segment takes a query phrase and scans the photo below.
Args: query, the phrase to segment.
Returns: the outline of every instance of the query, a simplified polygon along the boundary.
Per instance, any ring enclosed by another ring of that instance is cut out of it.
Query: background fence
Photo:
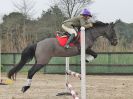
[[[133,74],[133,52],[100,52],[99,51],[98,56],[93,62],[85,64],[87,65],[86,70],[87,74]],[[61,74],[65,72],[65,57],[62,58],[58,57],[53,57],[47,66],[46,66],[39,72],[50,73],[61,73]],[[17,64],[20,59],[21,55],[20,53],[3,53],[1,54],[2,70],[4,72],[8,72],[9,70],[10,69]],[[77,72],[80,72],[80,61],[79,56],[75,56],[75,57],[70,58],[70,66],[71,70],[73,70]],[[34,58],[31,62],[27,63],[25,67],[20,71],[22,72],[27,72],[31,67],[34,63]]]

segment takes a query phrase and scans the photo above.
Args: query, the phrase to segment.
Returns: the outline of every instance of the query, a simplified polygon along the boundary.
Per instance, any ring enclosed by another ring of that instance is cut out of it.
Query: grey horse
[[[37,44],[33,44],[29,46],[26,47],[23,51],[21,57],[21,59],[17,65],[10,70],[7,77],[11,79],[13,75],[22,69],[23,66],[34,57],[35,57],[35,63],[32,67],[28,72],[27,81],[28,84],[22,87],[22,92],[24,92],[28,89],[30,88],[32,77],[33,79],[34,74],[42,68],[42,67],[47,65],[52,57],[69,57],[73,56],[80,55],[80,50],[79,46],[74,46],[68,49],[64,48],[65,47],[60,46],[56,38],[48,38],[38,42]],[[115,24],[113,23],[105,23],[98,21],[95,24],[94,22],[94,27],[85,30],[85,34],[86,42],[85,40],[86,48],[86,54],[90,54],[91,55],[95,58],[97,57],[97,53],[94,52],[91,48],[98,37],[102,36],[108,39],[111,44],[111,45],[116,46],[118,42],[117,41],[117,37],[114,28]],[[79,43],[78,45],[80,45]]]

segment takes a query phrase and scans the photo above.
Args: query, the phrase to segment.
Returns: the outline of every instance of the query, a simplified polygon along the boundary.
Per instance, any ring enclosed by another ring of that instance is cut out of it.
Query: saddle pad
[[[61,37],[56,35],[56,37],[61,47],[62,45],[64,47],[66,44],[68,39],[67,35],[66,37]],[[68,44],[71,46],[74,46],[74,44],[72,43]]]

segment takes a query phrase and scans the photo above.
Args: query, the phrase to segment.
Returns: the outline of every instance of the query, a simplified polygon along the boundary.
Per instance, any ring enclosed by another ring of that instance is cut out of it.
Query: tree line
[[[77,10],[73,10],[76,9],[77,5],[73,6],[67,4],[76,4],[79,2],[81,2],[81,0],[63,0],[62,1],[62,2],[65,1],[67,2],[63,2],[66,3],[65,8],[62,10],[63,7],[59,5],[55,4],[55,5],[50,7],[47,11],[42,11],[41,17],[36,18],[38,19],[30,19],[28,13],[24,13],[20,11],[16,12],[12,12],[8,15],[4,15],[3,17],[3,21],[0,25],[0,30],[1,42],[1,51],[4,52],[21,52],[28,44],[35,43],[43,39],[51,37],[55,37],[54,31],[62,31],[61,26],[62,22],[67,19],[71,17],[76,16],[83,6],[84,5],[78,5],[82,7],[81,8]],[[132,41],[133,33],[133,23],[129,24],[124,22],[121,21],[123,20],[118,20],[117,22],[116,20],[115,30],[117,34],[119,39],[119,43],[118,46],[114,47],[109,46],[107,42],[104,42],[105,39],[101,38],[97,41],[94,47],[94,50],[101,51],[132,51],[133,45],[133,39]],[[87,4],[90,3],[90,0],[87,1],[89,2],[83,2],[83,4]],[[72,9],[67,9],[67,8],[71,8]],[[74,2],[69,2],[72,1]],[[75,13],[73,12],[76,11]],[[26,0],[22,0],[24,1]],[[88,0],[84,0],[86,1]]]

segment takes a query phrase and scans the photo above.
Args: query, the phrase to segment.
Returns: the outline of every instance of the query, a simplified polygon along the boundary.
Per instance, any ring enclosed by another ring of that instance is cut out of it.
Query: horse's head
[[[109,23],[104,33],[104,36],[108,39],[111,44],[112,45],[116,46],[118,42],[117,39],[117,35],[116,35],[114,27],[116,25],[114,23],[110,23],[110,25]]]
[[[108,24],[110,23],[104,23],[100,21],[95,21],[97,22],[93,23],[93,27],[88,29],[86,29],[86,35],[89,35],[86,37],[92,38],[94,40],[101,36],[102,36],[108,39],[111,44],[112,45],[116,46],[118,42],[117,40],[117,36],[115,32],[114,26],[116,25],[112,23]]]

